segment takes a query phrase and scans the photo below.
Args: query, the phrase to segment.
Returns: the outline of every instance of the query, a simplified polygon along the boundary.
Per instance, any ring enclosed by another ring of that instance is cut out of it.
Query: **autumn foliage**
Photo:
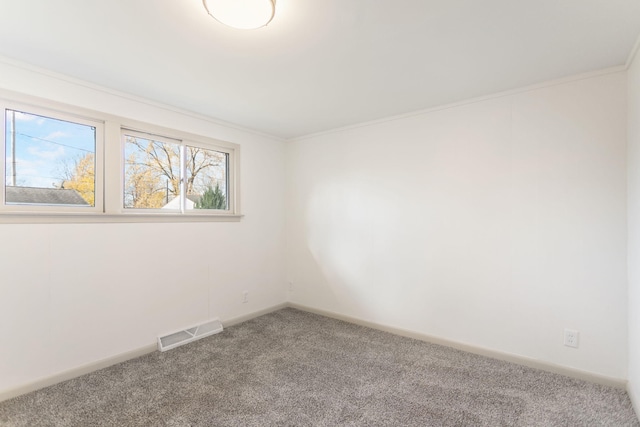
[[[78,160],[73,169],[70,178],[64,181],[62,187],[66,189],[71,189],[76,190],[85,201],[91,206],[95,206],[95,157],[93,153],[89,153]]]

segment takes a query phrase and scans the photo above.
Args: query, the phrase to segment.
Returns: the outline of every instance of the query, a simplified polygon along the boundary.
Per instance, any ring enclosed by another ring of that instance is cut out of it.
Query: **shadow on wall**
[[[427,267],[428,248],[423,239],[424,230],[414,229],[408,233],[407,214],[402,207],[408,203],[400,200],[400,196],[374,180],[355,175],[333,179],[321,186],[316,186],[309,199],[306,215],[306,229],[308,249],[323,279],[322,283],[324,303],[329,305],[328,309],[338,309],[370,321],[382,321],[389,315],[397,315],[399,306],[406,312],[424,311],[424,305],[417,296],[416,282],[422,281]]]

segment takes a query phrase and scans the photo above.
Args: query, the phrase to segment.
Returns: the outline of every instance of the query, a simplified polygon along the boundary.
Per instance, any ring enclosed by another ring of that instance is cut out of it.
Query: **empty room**
[[[0,426],[640,426],[640,3],[636,0],[130,0],[0,0],[0,88],[1,126],[0,257]]]

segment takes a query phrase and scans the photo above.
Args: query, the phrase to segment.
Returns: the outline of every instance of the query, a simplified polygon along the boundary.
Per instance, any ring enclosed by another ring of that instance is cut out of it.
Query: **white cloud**
[[[65,150],[63,146],[58,146],[52,150],[43,150],[39,147],[32,147],[34,146],[28,148],[28,153],[33,156],[37,157],[37,158],[49,161],[53,161],[60,158],[65,156]]]
[[[30,160],[23,158],[17,158],[17,185],[20,186],[50,188],[60,183],[60,178],[55,178],[56,173],[51,170],[51,166],[47,160]],[[9,166],[6,172],[8,177],[10,177],[11,171]],[[11,160],[7,158],[8,165],[10,165]]]
[[[65,136],[69,135],[64,132],[60,131],[55,131],[43,137],[42,138],[42,139],[47,140],[54,140],[60,138],[67,137]]]
[[[31,114],[15,111],[15,118],[16,122],[21,122],[25,123],[28,122],[32,122],[39,126],[43,125],[45,122],[45,118],[43,117]],[[9,118],[9,114],[7,114],[7,118]]]

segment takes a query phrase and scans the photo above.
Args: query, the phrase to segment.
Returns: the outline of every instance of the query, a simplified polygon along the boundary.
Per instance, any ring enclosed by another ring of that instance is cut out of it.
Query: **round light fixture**
[[[231,27],[239,29],[255,29],[265,26],[273,19],[275,12],[275,4],[276,0],[203,0],[203,4],[209,15],[220,22]]]

